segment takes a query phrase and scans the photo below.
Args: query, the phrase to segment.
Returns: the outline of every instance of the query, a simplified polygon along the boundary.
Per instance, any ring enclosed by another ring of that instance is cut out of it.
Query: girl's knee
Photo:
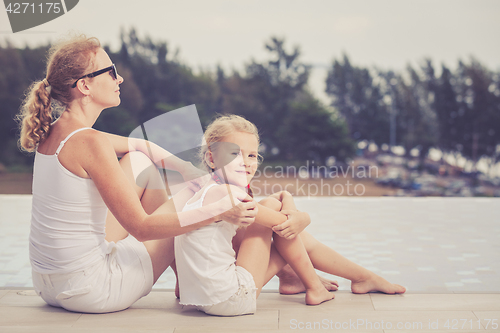
[[[272,197],[268,197],[266,198],[261,200],[259,203],[264,206],[268,208],[272,209],[276,211],[280,211],[282,207],[282,203],[277,199]]]
[[[271,240],[273,232],[272,229],[269,228],[265,226],[255,223],[254,223],[247,227],[244,236],[241,238],[244,240],[248,238],[259,237],[260,237]]]

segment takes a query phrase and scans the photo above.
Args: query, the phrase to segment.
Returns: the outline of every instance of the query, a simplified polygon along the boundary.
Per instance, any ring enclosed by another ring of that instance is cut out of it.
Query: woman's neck
[[[65,113],[67,117],[73,121],[77,121],[86,127],[92,127],[96,121],[102,111],[103,110],[97,108],[91,104],[87,105],[83,105],[80,101],[75,100],[69,105],[63,113],[63,116]]]

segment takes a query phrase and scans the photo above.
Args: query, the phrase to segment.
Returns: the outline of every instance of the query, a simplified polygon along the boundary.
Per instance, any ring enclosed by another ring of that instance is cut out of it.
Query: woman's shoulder
[[[94,147],[103,144],[107,138],[102,132],[91,128],[72,127],[66,128],[59,126],[51,126],[49,136],[39,144],[37,151],[43,154],[49,155],[53,155],[62,143],[63,141],[65,146],[71,146],[70,150],[77,150],[81,152],[89,144]],[[63,149],[65,152],[69,149]]]
[[[84,129],[77,133],[77,134],[80,138],[85,140],[89,143],[97,142],[100,143],[108,141],[109,143],[109,140],[106,135],[102,132],[98,130],[91,128],[86,128]]]
[[[116,155],[113,147],[111,143],[104,133],[94,129],[86,129],[75,133],[65,144],[59,155],[60,162],[67,168],[73,172],[77,172],[81,173],[81,176],[88,177],[89,170],[94,170],[101,167],[104,163],[116,160]]]
[[[112,145],[110,141],[107,136],[103,132],[96,130],[92,128],[89,128],[78,132],[75,134],[75,138],[69,143],[75,148],[81,151],[97,152],[101,150],[108,150]]]

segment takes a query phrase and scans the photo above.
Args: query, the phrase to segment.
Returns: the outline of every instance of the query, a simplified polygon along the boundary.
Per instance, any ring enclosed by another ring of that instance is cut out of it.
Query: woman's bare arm
[[[271,228],[277,225],[281,224],[287,220],[287,216],[281,213],[257,203],[258,210],[257,214],[255,218],[255,222],[264,226]],[[228,194],[229,191],[233,192],[242,190],[237,187],[229,184],[229,190],[227,185],[218,185],[220,186],[215,186],[208,191],[203,204],[210,204],[215,202],[223,197]]]
[[[183,176],[184,181],[189,182],[193,181],[195,185],[190,187],[194,190],[201,188],[208,180],[207,172],[205,172],[195,167],[191,162],[187,162],[179,158],[151,141],[135,138],[130,138],[103,132],[102,133],[108,138],[115,152],[116,156],[121,157],[129,152],[136,151],[140,151],[150,158],[151,161],[159,168],[173,170],[178,172]]]
[[[116,156],[121,157],[127,153],[133,151],[140,151],[150,158],[158,167],[166,169],[173,170],[183,173],[184,170],[187,170],[193,167],[192,163],[184,161],[151,141],[135,138],[130,138],[103,132],[102,133],[108,138],[112,145]]]
[[[95,131],[89,134],[81,146],[80,163],[94,182],[108,208],[111,212],[128,232],[141,241],[166,238],[182,234],[219,220],[224,216],[228,216],[228,211],[232,209],[229,199],[191,211],[183,212],[177,212],[171,199],[151,215],[146,214],[137,195],[118,162],[111,143],[102,133]],[[251,207],[253,203],[245,203],[234,215],[241,214],[241,211]],[[181,226],[180,220],[187,221],[200,221],[189,225]]]

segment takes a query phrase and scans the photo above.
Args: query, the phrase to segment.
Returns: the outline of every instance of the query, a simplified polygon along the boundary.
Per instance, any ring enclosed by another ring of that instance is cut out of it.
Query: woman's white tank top
[[[32,211],[31,226],[29,241],[30,260],[33,270],[43,274],[66,273],[79,270],[100,260],[107,251],[107,242],[105,242],[105,221],[108,210],[92,179],[81,178],[68,170],[59,162],[58,154],[71,136],[78,132],[89,128],[80,128],[67,136],[60,144],[54,155],[46,155],[36,152],[34,163]]]

